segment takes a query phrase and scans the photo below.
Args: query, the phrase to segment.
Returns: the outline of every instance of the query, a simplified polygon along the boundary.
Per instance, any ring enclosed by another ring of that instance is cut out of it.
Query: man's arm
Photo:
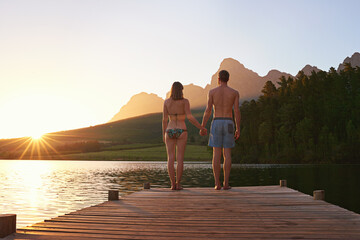
[[[236,127],[235,136],[234,136],[236,140],[240,137],[240,127],[241,115],[239,107],[239,94],[237,91],[236,94],[234,102],[234,109],[235,121]]]
[[[202,122],[201,126],[205,127],[207,122],[209,119],[212,111],[213,101],[212,92],[210,91],[208,95],[208,99],[207,106],[204,113]]]

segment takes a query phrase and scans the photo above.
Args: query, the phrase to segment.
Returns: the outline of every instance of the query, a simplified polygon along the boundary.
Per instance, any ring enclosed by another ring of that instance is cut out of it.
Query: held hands
[[[236,141],[240,136],[240,132],[241,131],[237,130],[236,129],[234,137]]]
[[[200,136],[204,136],[207,135],[207,129],[205,127],[201,127],[200,131],[199,132]]]

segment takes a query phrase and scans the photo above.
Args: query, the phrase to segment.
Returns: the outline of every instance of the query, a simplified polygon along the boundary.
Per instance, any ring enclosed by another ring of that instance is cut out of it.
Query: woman
[[[192,124],[203,131],[206,131],[194,117],[191,113],[189,101],[183,97],[183,85],[179,82],[174,82],[171,89],[171,93],[170,98],[166,99],[164,103],[162,128],[163,140],[166,145],[168,158],[168,171],[171,183],[171,190],[179,190],[183,189],[180,183],[182,175],[183,169],[183,164],[184,156],[188,134],[185,122],[186,116]],[[175,157],[176,155],[177,163],[176,178],[175,175],[175,169],[174,167]],[[177,149],[176,154],[175,153],[175,149]]]

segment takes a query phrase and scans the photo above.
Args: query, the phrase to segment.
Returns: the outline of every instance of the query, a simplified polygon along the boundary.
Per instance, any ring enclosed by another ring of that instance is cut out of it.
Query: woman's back
[[[167,128],[168,129],[180,128],[181,129],[186,129],[185,121],[186,117],[185,106],[187,100],[186,99],[174,100],[170,98],[165,101],[166,112],[167,111],[169,118],[169,122]]]

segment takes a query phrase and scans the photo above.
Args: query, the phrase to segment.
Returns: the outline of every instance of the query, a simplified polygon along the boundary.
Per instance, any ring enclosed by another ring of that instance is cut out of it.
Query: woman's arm
[[[168,113],[167,108],[165,104],[165,103],[164,101],[163,111],[162,126],[162,134],[164,144],[165,142],[165,132],[167,128],[168,122]]]
[[[190,108],[190,104],[188,100],[186,98],[185,100],[185,113],[187,117],[192,124],[199,129],[204,129],[201,125],[192,114]]]

